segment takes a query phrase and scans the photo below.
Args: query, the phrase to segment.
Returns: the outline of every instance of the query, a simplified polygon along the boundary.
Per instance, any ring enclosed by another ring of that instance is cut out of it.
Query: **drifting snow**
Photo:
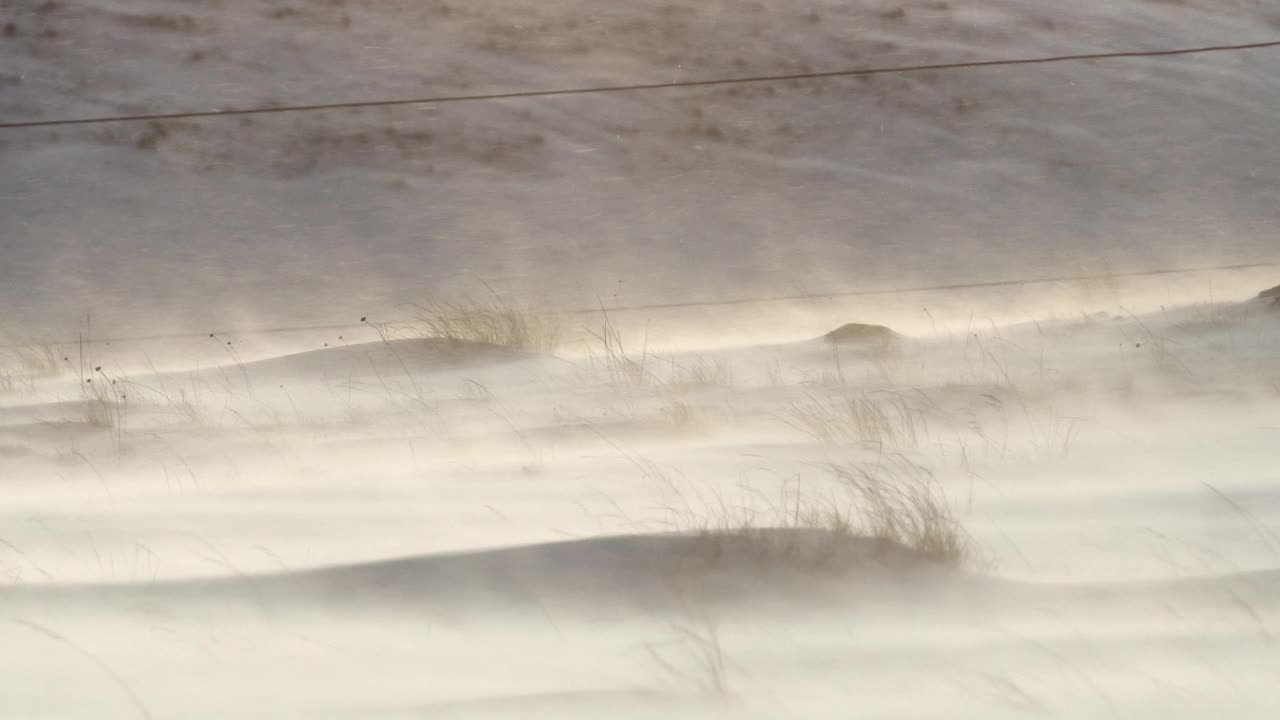
[[[1241,717],[1266,717],[1274,699],[1272,630],[1280,613],[1273,450],[1280,409],[1280,325],[1258,300],[903,336],[887,348],[809,340],[715,349],[648,353],[639,383],[619,385],[599,351],[567,352],[557,358],[407,339],[359,341],[360,325],[270,356],[246,343],[238,362],[219,338],[186,357],[188,371],[126,372],[145,348],[94,345],[100,374],[129,397],[100,414],[72,370],[6,391],[0,437],[6,493],[0,561],[9,582],[0,596],[4,708],[23,717],[224,717],[228,715],[518,717],[538,710],[564,716],[840,715],[852,703],[889,716],[949,716],[958,701],[994,718],[1033,711],[1190,717],[1217,706]],[[891,481],[886,487],[934,486],[973,538],[965,566],[954,569],[893,541],[868,539],[867,497],[849,491],[859,471]],[[1178,687],[1177,704],[1152,696],[1150,687]],[[629,347],[653,327],[619,328]]]
[[[1114,270],[1273,259],[1280,149],[1273,136],[1280,96],[1275,50],[446,106],[7,131],[0,138],[0,494],[0,716],[23,718],[718,717],[1272,717],[1280,598],[1276,442],[1280,426],[1280,335],[1272,269],[1128,278]],[[138,2],[0,4],[0,117],[12,120],[559,88],[1273,40],[1280,15],[1253,0],[849,3],[477,2]],[[555,355],[413,337],[403,304],[492,295],[483,280],[541,307],[665,306],[565,316],[568,333]],[[959,568],[891,539],[873,505],[939,497],[971,542]],[[753,305],[749,297],[1079,274],[1082,280]],[[825,342],[823,334],[848,321],[893,329],[893,343]],[[685,299],[744,300],[718,308],[679,306]]]

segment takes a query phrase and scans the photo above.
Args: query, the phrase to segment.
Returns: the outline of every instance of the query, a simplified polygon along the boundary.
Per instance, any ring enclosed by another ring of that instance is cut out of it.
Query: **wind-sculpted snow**
[[[833,535],[828,531],[757,527],[746,530],[684,534],[618,536],[503,549],[423,556],[292,572],[158,583],[56,587],[9,591],[15,601],[181,610],[184,605],[237,602],[276,612],[319,606],[340,612],[367,613],[394,610],[426,613],[475,614],[536,611],[554,605],[573,617],[625,616],[634,612],[676,613],[692,604],[709,607],[752,606],[765,601],[782,604],[824,605],[847,595],[880,598],[909,586],[923,589],[950,575],[954,571],[891,541]]]
[[[0,708],[13,717],[528,717],[845,717],[849,708],[884,717],[953,717],[958,706],[988,717],[1121,715],[1131,717],[1271,716],[1280,596],[1274,444],[1280,409],[1280,330],[1265,297],[1239,302],[1205,302],[1136,315],[1119,300],[1111,312],[895,334],[892,344],[819,341],[824,328],[882,319],[868,314],[797,312],[772,344],[646,345],[670,326],[591,317],[554,356],[442,340],[378,337],[370,325],[293,338],[209,337],[170,346],[167,341],[33,347],[8,355],[0,408],[0,644]]]
[[[378,617],[380,613],[404,613],[466,621],[501,620],[506,614],[555,613],[567,621],[623,620],[638,616],[679,618],[693,606],[708,612],[769,616],[779,613],[863,610],[954,615],[965,611],[976,616],[1032,610],[1049,606],[1087,606],[1094,610],[1244,604],[1265,613],[1280,610],[1280,568],[1159,581],[1074,583],[1034,583],[1005,580],[984,573],[948,567],[892,541],[832,534],[828,531],[754,527],[735,531],[605,537],[491,550],[439,554],[295,571],[163,582],[10,588],[3,599],[11,606],[170,614],[211,605],[239,604],[273,617],[307,610]]]
[[[0,130],[0,717],[33,720],[292,718],[994,718],[1272,719],[1280,664],[1280,298],[1275,298],[1280,52],[1255,50],[477,102]],[[0,0],[0,122],[461,95],[1274,41],[1280,29],[1275,3],[1235,0],[636,2],[481,0],[274,2]]]

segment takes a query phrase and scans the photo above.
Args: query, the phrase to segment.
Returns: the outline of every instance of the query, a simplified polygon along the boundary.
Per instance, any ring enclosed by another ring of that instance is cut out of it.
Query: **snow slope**
[[[0,394],[0,570],[1,708],[20,717],[636,717],[846,717],[850,709],[885,717],[1065,715],[1269,717],[1276,699],[1274,627],[1280,618],[1280,522],[1274,444],[1280,428],[1280,315],[1270,299],[1170,307],[1152,314],[1111,313],[905,334],[892,346],[832,345],[816,339],[704,349],[688,344],[646,354],[644,383],[621,382],[598,347],[540,357],[481,348],[442,355],[418,339],[308,339],[268,357],[248,347],[239,359],[216,337],[160,371],[124,369],[146,348],[93,343],[94,379],[120,392],[103,400],[71,370],[35,373],[30,354],[10,358],[7,390]],[[969,563],[953,570],[896,545],[859,538],[859,505],[840,469],[937,487],[972,539]],[[837,419],[850,402],[870,402],[890,419],[880,424]],[[831,509],[853,514],[854,534],[833,533],[821,518]]]
[[[393,315],[400,305],[478,289],[479,280],[558,306],[798,292],[1273,259],[1280,160],[1271,137],[1280,96],[1274,49],[1204,56],[1005,68],[640,93],[205,120],[5,131],[0,189],[4,260],[0,267],[0,300],[21,330],[60,337],[91,312],[107,335]],[[0,43],[0,116],[17,120],[599,85],[1271,40],[1280,34],[1280,16],[1267,2],[1130,0],[1046,4],[1025,0],[773,3],[387,2],[193,3],[177,0],[77,3],[10,0],[5,6],[15,30]]]

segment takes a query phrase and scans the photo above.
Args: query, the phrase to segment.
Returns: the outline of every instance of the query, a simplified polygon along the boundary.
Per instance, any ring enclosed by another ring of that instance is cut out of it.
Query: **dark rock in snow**
[[[824,335],[823,339],[831,343],[859,343],[871,345],[882,345],[890,343],[897,339],[898,335],[886,326],[855,323],[848,323]]]
[[[1279,285],[1263,291],[1258,294],[1258,298],[1264,300],[1272,300],[1269,304],[1271,308],[1280,310],[1280,285]]]

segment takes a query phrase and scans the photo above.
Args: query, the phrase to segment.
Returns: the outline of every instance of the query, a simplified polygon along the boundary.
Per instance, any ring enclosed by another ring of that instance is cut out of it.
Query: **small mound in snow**
[[[1275,308],[1280,308],[1280,284],[1267,290],[1260,292],[1258,296],[1259,299],[1271,301],[1271,306]]]
[[[401,373],[405,370],[434,369],[489,363],[505,362],[532,357],[524,351],[497,345],[443,338],[417,338],[364,343],[325,348],[247,363],[245,367],[255,373],[283,372],[292,375],[311,373],[331,374],[360,373],[369,371]]]
[[[887,345],[898,339],[899,335],[889,328],[881,325],[854,323],[848,323],[825,334],[821,339],[834,344],[855,343],[867,345]]]

